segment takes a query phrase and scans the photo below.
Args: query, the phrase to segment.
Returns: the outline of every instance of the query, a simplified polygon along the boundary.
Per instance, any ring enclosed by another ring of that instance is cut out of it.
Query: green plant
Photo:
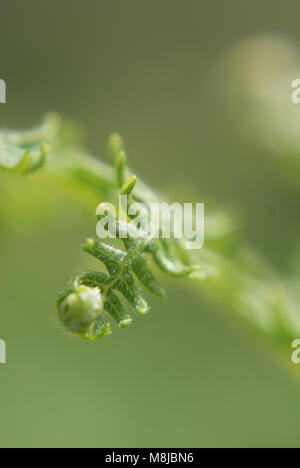
[[[76,274],[56,300],[60,320],[68,330],[89,340],[95,340],[110,333],[109,317],[113,318],[122,329],[131,323],[130,309],[141,315],[147,313],[150,309],[137,280],[147,289],[163,299],[167,296],[155,277],[154,268],[158,268],[169,277],[185,277],[192,280],[199,290],[213,300],[222,302],[232,312],[244,318],[263,334],[279,342],[288,342],[300,332],[299,315],[293,293],[286,286],[286,281],[275,272],[253,251],[235,242],[237,222],[225,211],[207,215],[206,247],[198,251],[186,251],[182,240],[123,239],[124,249],[93,239],[87,239],[83,249],[104,264],[106,271],[87,271]],[[109,164],[89,156],[78,141],[79,130],[55,115],[48,115],[40,127],[27,131],[0,131],[0,168],[5,171],[23,175],[42,169],[62,180],[70,179],[87,190],[93,190],[101,200],[114,202],[120,193],[130,195],[131,201],[141,201],[147,206],[150,202],[159,201],[160,197],[133,175],[128,167],[121,137],[114,133],[110,138],[108,148]],[[127,221],[118,214],[117,224],[119,235],[126,226]],[[231,241],[229,252],[226,247],[229,237]]]
[[[77,274],[71,281],[67,289],[60,294],[57,301],[58,312],[61,320],[70,331],[90,340],[94,340],[106,335],[110,334],[110,325],[103,313],[105,310],[116,322],[121,329],[131,324],[131,317],[123,303],[118,296],[118,292],[123,296],[134,311],[141,316],[151,310],[136,282],[135,276],[145,288],[160,298],[166,298],[166,293],[154,276],[147,256],[151,256],[154,262],[164,274],[174,277],[189,277],[200,270],[200,265],[183,264],[179,257],[179,253],[184,254],[183,247],[177,244],[177,255],[170,253],[171,242],[155,240],[150,238],[125,238],[124,233],[134,229],[127,221],[119,218],[116,220],[117,232],[117,238],[122,238],[125,250],[119,249],[95,239],[87,239],[83,250],[105,264],[107,274],[95,271],[88,271]],[[134,195],[134,188],[137,180],[135,176],[130,176],[126,181],[125,166],[125,152],[118,149],[113,156],[116,169],[116,179],[120,187],[120,194],[130,196],[129,201],[142,200]],[[147,200],[143,199],[144,205]]]

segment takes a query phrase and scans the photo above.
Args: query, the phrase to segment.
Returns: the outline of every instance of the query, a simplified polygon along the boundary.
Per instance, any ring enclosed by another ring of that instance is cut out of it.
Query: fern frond
[[[154,270],[155,266],[168,277],[196,279],[197,290],[209,296],[214,302],[219,301],[231,312],[245,319],[264,335],[278,342],[290,343],[290,339],[300,334],[300,314],[291,289],[286,287],[287,281],[278,275],[255,253],[236,243],[239,225],[224,209],[206,217],[205,247],[198,251],[186,251],[184,239],[152,239],[146,236],[137,238],[133,235],[126,238],[123,233],[135,229],[123,213],[118,213],[116,222],[117,230],[116,234],[123,244],[123,248],[93,239],[88,239],[82,249],[106,267],[106,273],[95,271],[82,272],[75,275],[57,300],[59,318],[69,331],[89,340],[96,340],[111,333],[111,319],[122,328],[127,327],[131,322],[132,311],[140,316],[150,311],[150,306],[144,296],[142,288],[161,298],[167,298],[164,289],[155,276]],[[46,171],[64,181],[69,179],[95,193],[103,201],[115,203],[118,195],[127,194],[129,203],[142,202],[148,210],[151,202],[160,202],[160,196],[154,192],[132,173],[127,165],[122,138],[116,133],[109,138],[108,152],[111,165],[92,157],[81,147],[77,137],[78,132],[58,116],[52,114],[47,116],[42,125],[26,132],[0,131],[0,169],[14,173],[27,174],[43,166]]]
[[[87,239],[83,250],[104,264],[107,274],[95,272],[79,273],[71,282],[72,288],[68,287],[58,298],[57,305],[60,319],[70,331],[90,340],[94,340],[108,334],[108,318],[113,319],[121,329],[131,324],[132,319],[129,313],[130,309],[139,315],[147,314],[150,310],[150,306],[147,302],[137,282],[138,279],[147,290],[161,298],[166,298],[165,291],[152,273],[150,260],[157,265],[162,272],[173,277],[187,277],[200,269],[199,265],[184,265],[178,257],[170,256],[170,249],[167,254],[160,241],[148,237],[140,237],[137,230],[125,220],[119,218],[114,220],[117,227],[116,232],[116,237],[123,240],[124,250],[120,249],[96,239]],[[129,206],[133,199],[133,195],[137,180],[136,176],[132,175],[124,182],[124,176],[126,168],[126,159],[125,154],[122,150],[115,158],[116,182],[119,186],[119,194],[129,196]],[[91,298],[93,289],[101,294],[101,308],[99,307],[95,316],[91,311]],[[78,311],[79,302],[85,309],[84,298],[87,302],[86,313],[88,320],[82,325],[82,310]],[[82,288],[88,288],[89,294],[82,293]],[[97,326],[100,316],[102,320],[102,326]],[[93,317],[94,323],[90,323],[89,317]],[[110,149],[110,157],[112,157],[112,149]],[[124,235],[129,232],[129,237]]]

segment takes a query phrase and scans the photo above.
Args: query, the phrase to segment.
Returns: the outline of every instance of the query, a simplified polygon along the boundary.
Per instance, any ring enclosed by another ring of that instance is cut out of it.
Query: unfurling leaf
[[[138,279],[147,290],[161,298],[166,298],[166,294],[161,286],[152,273],[151,260],[166,274],[173,277],[187,277],[199,269],[199,265],[183,264],[178,256],[171,254],[171,248],[166,250],[166,244],[172,240],[154,240],[149,237],[138,237],[136,228],[123,219],[113,219],[116,230],[116,236],[122,240],[125,250],[120,249],[96,239],[87,239],[83,249],[106,266],[107,273],[87,272],[77,275],[72,284],[82,284],[90,290],[94,289],[100,292],[103,303],[103,311],[115,321],[120,328],[124,328],[131,324],[132,319],[122,298],[128,303],[129,307],[139,315],[144,315],[150,311],[150,307],[137,283]],[[85,296],[72,292],[66,290],[67,297],[62,293],[58,306],[60,319],[68,329],[89,339],[95,339],[109,334],[103,332],[107,328],[100,328],[99,334],[86,332],[85,326],[81,331],[82,317],[78,310],[81,303],[83,318],[86,313],[89,318],[90,303],[88,295],[86,296],[87,304],[83,304]],[[117,153],[115,136],[110,142],[110,153],[114,155],[114,161],[117,184],[120,188],[120,195],[127,195],[130,206],[137,180],[136,176],[131,176],[124,181],[126,169],[125,164],[126,160],[124,151]],[[104,210],[106,219],[114,216],[108,208]],[[69,313],[70,301],[73,308],[76,306],[74,315]],[[97,213],[97,219],[101,220],[105,215]],[[95,321],[98,323],[100,316],[103,320],[103,314],[99,314]],[[181,247],[177,243],[176,247],[179,252]],[[66,306],[68,313],[67,317],[65,312]],[[88,319],[87,326],[91,326]]]

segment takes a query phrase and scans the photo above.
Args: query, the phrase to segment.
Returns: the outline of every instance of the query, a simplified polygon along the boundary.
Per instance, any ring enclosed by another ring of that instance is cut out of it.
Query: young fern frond
[[[112,219],[113,213],[106,212],[106,219],[111,218],[116,226],[116,237],[123,240],[124,250],[120,249],[96,239],[88,239],[82,249],[105,265],[107,274],[94,271],[80,273],[73,278],[66,290],[59,295],[57,302],[57,306],[60,319],[68,330],[90,340],[95,340],[110,334],[111,328],[109,321],[109,317],[113,319],[121,329],[131,324],[132,319],[129,313],[129,307],[139,315],[144,315],[150,311],[150,306],[147,302],[136,280],[152,293],[161,298],[166,298],[166,293],[152,273],[149,256],[162,272],[173,277],[187,277],[201,268],[197,265],[183,265],[178,257],[168,257],[159,240],[155,240],[148,236],[141,237],[136,229],[125,220],[119,219]],[[137,179],[133,174],[125,181],[126,165],[126,155],[121,149],[115,157],[116,181],[119,186],[119,194],[128,196],[128,206],[131,204]],[[104,215],[98,215],[98,221],[104,218]],[[110,221],[106,226],[109,231]],[[112,158],[113,151],[109,150]],[[125,234],[129,232],[129,238]]]
[[[185,250],[185,239],[152,239],[147,236],[135,238],[134,227],[130,217],[118,212],[116,222],[117,230],[116,235],[123,243],[124,249],[96,239],[88,239],[83,246],[84,251],[96,258],[106,267],[106,273],[95,271],[84,271],[74,276],[67,287],[58,297],[57,304],[60,319],[69,331],[92,341],[111,333],[110,321],[111,317],[122,329],[131,323],[131,310],[142,316],[151,309],[143,294],[141,286],[158,297],[165,298],[166,294],[152,271],[156,266],[167,276],[177,278],[183,277],[198,279],[197,290],[215,302],[220,302],[231,312],[244,318],[262,334],[276,342],[290,345],[290,340],[300,334],[300,317],[298,305],[291,288],[287,287],[287,280],[278,275],[255,253],[237,243],[237,222],[223,210],[206,216],[205,248],[195,251]],[[47,115],[42,125],[28,131],[0,131],[0,170],[23,175],[29,174],[44,166],[45,172],[63,181],[70,181],[85,188],[87,192],[93,191],[101,201],[115,203],[117,195],[127,195],[129,204],[140,201],[149,211],[151,202],[160,202],[160,197],[132,174],[127,165],[122,138],[116,133],[109,138],[108,152],[110,165],[88,155],[78,142],[78,131],[56,115]],[[125,239],[124,232],[131,230],[133,235]],[[106,215],[114,216],[108,209]],[[98,220],[104,215],[100,212]]]

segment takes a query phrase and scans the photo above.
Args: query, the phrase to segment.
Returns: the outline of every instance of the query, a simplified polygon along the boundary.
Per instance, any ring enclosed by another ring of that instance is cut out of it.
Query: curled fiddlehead
[[[183,264],[180,258],[170,253],[170,249],[165,249],[171,241],[153,239],[149,236],[140,236],[136,228],[120,217],[114,218],[116,229],[116,237],[123,241],[124,249],[120,249],[97,239],[87,239],[84,246],[83,250],[97,259],[106,266],[106,273],[94,271],[81,272],[74,277],[65,291],[60,294],[57,301],[58,314],[61,321],[68,330],[89,340],[95,340],[110,334],[111,328],[109,320],[111,317],[121,329],[131,324],[132,319],[129,313],[129,307],[139,315],[144,315],[150,311],[150,307],[145,298],[137,280],[150,292],[161,298],[166,298],[166,293],[153,274],[150,261],[154,262],[163,273],[173,277],[187,277],[200,270],[199,265],[189,264]],[[109,149],[110,157],[114,159],[116,183],[119,187],[119,194],[128,196],[128,206],[136,200],[143,200],[145,207],[149,203],[146,199],[134,194],[137,178],[133,175],[127,175],[126,157],[124,151],[119,148],[118,144],[122,140],[114,134],[110,141]],[[99,222],[107,217],[106,230],[110,225],[109,218],[115,215],[107,209],[97,216]],[[124,235],[129,232],[129,236]]]

